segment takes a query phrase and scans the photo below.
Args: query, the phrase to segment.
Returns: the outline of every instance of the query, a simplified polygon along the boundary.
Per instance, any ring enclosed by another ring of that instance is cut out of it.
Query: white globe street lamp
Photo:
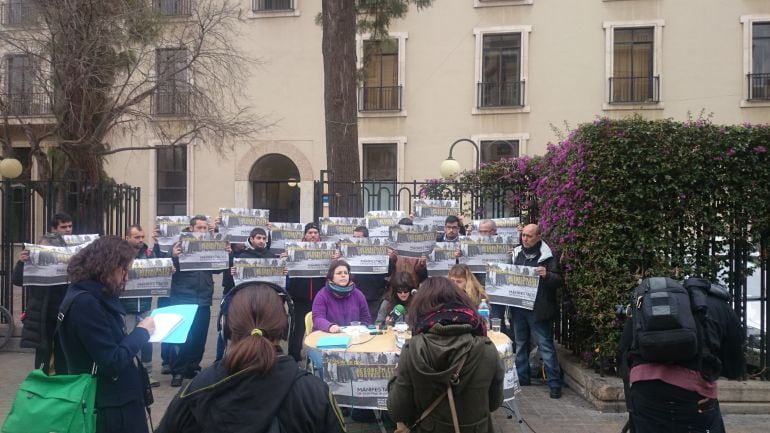
[[[7,178],[12,179],[16,178],[21,175],[23,169],[22,165],[20,161],[14,158],[5,158],[0,161],[0,176]]]
[[[457,140],[450,146],[449,155],[441,164],[439,170],[442,177],[447,178],[455,175],[461,171],[461,167],[458,161],[453,158],[453,150],[456,145],[461,142],[468,142],[474,147],[476,154],[476,160],[475,169],[478,169],[480,165],[480,151],[478,146],[473,140],[462,138]]]

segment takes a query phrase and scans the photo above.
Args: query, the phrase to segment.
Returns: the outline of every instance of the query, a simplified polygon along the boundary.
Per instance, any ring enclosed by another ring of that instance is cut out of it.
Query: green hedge
[[[598,119],[591,124],[583,124],[557,145],[550,145],[545,156],[502,161],[459,175],[458,181],[476,186],[492,184],[517,186],[536,193],[536,197],[517,195],[510,197],[511,205],[527,204],[526,200],[537,200],[540,224],[548,241],[562,251],[567,284],[574,305],[572,347],[588,361],[598,361],[603,365],[611,365],[619,334],[613,305],[627,303],[630,290],[640,278],[656,275],[682,276],[698,274],[714,277],[723,269],[728,242],[733,241],[752,249],[770,228],[770,128],[766,125],[715,125],[703,120],[684,122],[665,120],[654,121],[633,117],[623,120]]]

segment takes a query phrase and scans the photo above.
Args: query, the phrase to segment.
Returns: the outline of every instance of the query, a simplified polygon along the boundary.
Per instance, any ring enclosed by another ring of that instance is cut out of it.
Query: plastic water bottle
[[[490,311],[489,306],[486,300],[487,299],[483,297],[478,307],[478,312],[481,318],[485,322],[486,329],[490,330]]]

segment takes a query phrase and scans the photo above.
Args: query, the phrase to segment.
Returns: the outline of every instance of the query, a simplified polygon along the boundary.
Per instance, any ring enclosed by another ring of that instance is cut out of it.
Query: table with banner
[[[304,343],[307,348],[320,352],[323,364],[315,367],[323,372],[323,378],[340,406],[379,410],[387,410],[388,382],[394,375],[400,349],[397,345],[397,333],[391,329],[379,335],[360,334],[352,338],[347,348],[316,348],[319,340],[322,336],[338,335],[315,330],[305,338]],[[505,371],[503,387],[504,403],[517,417],[520,423],[522,419],[515,404],[515,396],[520,390],[515,367],[513,345],[507,335],[499,332],[489,332],[488,336],[495,345],[502,360]]]

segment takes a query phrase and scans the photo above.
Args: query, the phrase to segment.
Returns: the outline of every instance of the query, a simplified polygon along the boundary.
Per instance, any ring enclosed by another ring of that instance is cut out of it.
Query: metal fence
[[[97,233],[101,235],[114,235],[123,236],[127,226],[138,223],[140,219],[140,189],[126,185],[103,184],[95,187],[76,181],[23,181],[3,180],[2,185],[0,209],[2,209],[0,232],[0,240],[2,247],[0,254],[0,303],[13,313],[18,306],[14,305],[13,288],[11,281],[13,267],[17,259],[16,255],[22,248],[24,243],[35,243],[46,232],[50,218],[57,212],[66,212],[72,216],[76,233]],[[22,293],[21,309],[24,309],[25,297]]]

